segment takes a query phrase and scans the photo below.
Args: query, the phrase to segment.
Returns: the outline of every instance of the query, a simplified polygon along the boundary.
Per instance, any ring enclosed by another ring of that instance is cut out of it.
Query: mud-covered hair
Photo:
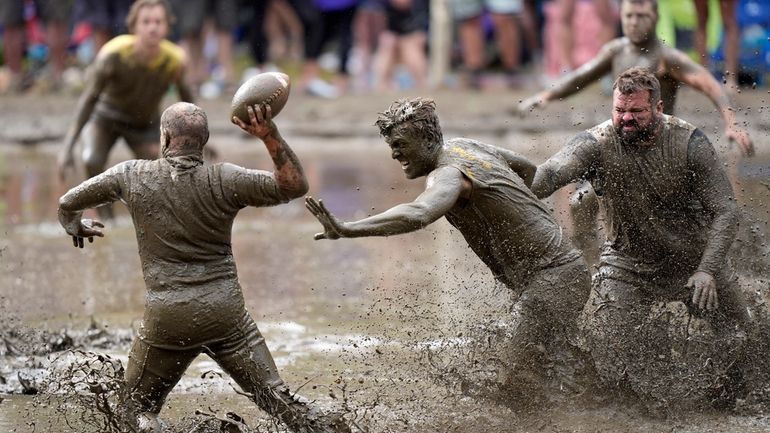
[[[660,84],[658,80],[648,69],[640,67],[634,67],[625,71],[618,76],[613,85],[613,91],[617,89],[622,95],[629,95],[645,89],[650,92],[650,103],[654,109],[661,96]]]
[[[209,137],[208,123],[206,113],[199,107],[193,104],[185,102],[178,102],[167,108],[161,116],[161,130],[165,133],[165,138],[161,144],[161,152],[164,157],[200,154]]]
[[[170,27],[174,24],[175,20],[172,10],[169,4],[166,0],[136,0],[131,6],[126,18],[126,25],[130,33],[133,33],[138,18],[139,10],[145,7],[162,6],[164,9],[168,26]]]
[[[642,5],[647,4],[652,4],[654,12],[655,12],[656,16],[659,16],[658,7],[658,0],[621,0],[621,6],[623,3],[636,4]]]
[[[378,118],[375,124],[379,129],[380,133],[383,137],[389,136],[395,127],[408,126],[411,132],[417,136],[423,138],[429,145],[441,145],[443,142],[443,137],[438,118],[435,111],[436,107],[435,102],[431,99],[418,97],[411,99],[400,99],[392,103],[387,110],[378,114]]]

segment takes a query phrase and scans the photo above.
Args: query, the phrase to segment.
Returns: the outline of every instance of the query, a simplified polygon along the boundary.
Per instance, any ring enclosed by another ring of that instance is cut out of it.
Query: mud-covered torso
[[[617,77],[626,70],[635,67],[641,67],[646,69],[653,73],[660,82],[661,90],[661,98],[664,103],[663,112],[667,114],[673,114],[674,110],[679,82],[669,74],[665,59],[666,52],[669,48],[659,41],[651,50],[640,53],[627,38],[623,38],[618,42],[617,51],[612,59],[612,73],[613,77]]]
[[[529,189],[522,180],[507,164],[493,146],[467,139],[454,139],[446,142],[438,165],[456,167],[473,184],[469,198],[460,198],[457,203],[446,215],[447,220],[461,232],[471,248],[493,272],[497,278],[513,289],[517,289],[525,280],[527,276],[542,269],[563,264],[579,257],[547,208]]]
[[[287,201],[281,196],[271,173],[247,169],[230,164],[200,165],[179,171],[165,158],[157,160],[133,160],[117,165],[102,176],[109,179],[109,191],[126,204],[134,222],[141,264],[147,289],[146,306],[141,335],[150,344],[166,347],[191,347],[224,337],[238,327],[244,311],[244,302],[231,249],[231,232],[233,221],[238,211],[246,206],[265,206]]]
[[[684,265],[690,267],[697,265],[706,244],[710,216],[706,214],[698,197],[694,176],[688,161],[688,150],[695,131],[695,126],[673,117],[664,115],[660,131],[654,144],[650,146],[629,145],[622,143],[610,120],[587,131],[598,142],[599,154],[599,165],[591,182],[604,205],[608,240],[614,250],[641,263],[653,263],[670,262],[670,266]]]
[[[111,40],[100,50],[95,67],[95,74],[100,74],[105,85],[100,95],[95,110],[97,114],[108,119],[121,122],[133,127],[144,128],[158,124],[160,103],[171,86],[179,79],[183,65],[183,55],[181,48],[166,40],[162,41],[158,55],[148,62],[140,60],[135,53],[135,35],[122,35]]]

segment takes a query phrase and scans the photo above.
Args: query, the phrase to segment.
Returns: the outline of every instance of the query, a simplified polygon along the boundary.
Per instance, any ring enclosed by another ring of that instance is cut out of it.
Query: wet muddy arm
[[[566,185],[581,180],[590,180],[598,167],[599,159],[599,149],[598,142],[594,136],[587,132],[583,132],[575,137],[560,151],[538,167],[530,188],[538,198],[544,198]]]
[[[499,149],[500,152],[508,165],[524,182],[529,187],[531,187],[538,167],[535,165],[522,155],[507,149]]]
[[[231,120],[245,131],[259,138],[263,141],[274,164],[274,176],[276,184],[282,196],[289,200],[300,197],[306,194],[308,190],[308,183],[299,159],[280,134],[277,127],[273,121],[270,107],[266,105],[262,108],[248,107],[251,124],[247,124],[235,117]]]
[[[107,78],[103,61],[99,61],[94,64],[89,72],[89,76],[87,80],[87,84],[85,89],[78,101],[76,109],[76,116],[73,123],[66,134],[62,151],[63,156],[71,155],[74,146],[83,128],[89,119],[100,96],[105,87]]]
[[[521,113],[524,113],[538,107],[544,106],[551,101],[567,97],[580,91],[603,76],[611,71],[612,65],[612,59],[617,49],[617,41],[612,41],[604,46],[595,58],[573,71],[560,78],[551,89],[544,90],[521,102],[518,108]]]
[[[715,150],[704,134],[700,130],[696,130],[690,140],[688,151],[688,163],[693,174],[695,192],[709,215],[713,215],[706,239],[708,239],[698,270],[716,276],[722,269],[725,263],[727,253],[736,236],[738,224],[738,213],[732,188]]]
[[[730,140],[734,140],[739,146],[742,153],[746,156],[751,156],[755,153],[753,143],[747,131],[737,124],[734,111],[731,106],[729,98],[724,88],[712,75],[708,70],[693,61],[683,53],[675,50],[669,50],[666,57],[667,68],[675,79],[694,88],[708,97],[720,113],[725,125],[725,136]]]
[[[463,177],[459,170],[452,167],[442,167],[431,173],[428,177],[426,190],[412,202],[398,205],[376,215],[355,222],[342,222],[328,212],[322,202],[317,202],[309,197],[306,202],[309,211],[314,214],[324,226],[327,232],[317,234],[315,239],[334,239],[341,237],[387,236],[411,232],[421,229],[445,215],[455,204],[463,190]]]
[[[80,219],[84,210],[120,200],[122,188],[120,178],[127,163],[120,164],[97,176],[90,178],[70,190],[59,199],[58,220],[70,236],[89,236],[82,231],[89,227],[84,227],[83,221],[89,221]]]

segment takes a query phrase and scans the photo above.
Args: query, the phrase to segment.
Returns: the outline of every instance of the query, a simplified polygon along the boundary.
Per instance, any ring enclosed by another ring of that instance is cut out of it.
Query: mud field
[[[763,432],[770,430],[770,411],[739,398],[734,409],[659,414],[584,383],[558,384],[569,389],[570,398],[551,397],[535,406],[518,404],[529,395],[503,395],[485,369],[495,361],[495,338],[507,323],[508,289],[496,286],[488,270],[444,219],[417,233],[387,238],[312,241],[320,226],[298,201],[272,208],[244,210],[234,222],[233,247],[247,306],[266,338],[284,380],[295,390],[331,410],[342,411],[358,432]],[[117,219],[107,224],[105,237],[81,250],[74,249],[56,220],[57,198],[82,178],[82,172],[61,183],[55,173],[55,157],[76,105],[73,96],[0,98],[0,310],[0,432],[111,432],[104,408],[108,406],[111,386],[116,386],[142,312],[144,288],[131,221],[123,205],[116,205]],[[360,218],[412,199],[422,190],[422,181],[407,181],[373,126],[377,114],[399,95],[350,96],[331,102],[293,95],[275,123],[304,164],[311,186],[311,192],[343,219]],[[521,119],[510,114],[525,92],[470,93],[443,91],[434,93],[445,137],[467,136],[521,152],[539,164],[573,135],[610,117],[610,99],[594,89]],[[740,121],[745,122],[755,142],[758,156],[735,164],[741,205],[756,236],[736,248],[744,285],[764,299],[768,286],[761,258],[768,246],[763,241],[770,216],[770,90],[760,87],[737,94]],[[172,431],[278,431],[254,405],[234,391],[232,382],[206,356],[200,356],[174,390],[160,415]],[[264,146],[228,122],[228,100],[201,102],[210,117],[211,144],[220,159],[253,168],[271,169]],[[677,115],[703,128],[727,161],[734,155],[722,137],[721,121],[706,98],[685,88],[677,104]],[[563,191],[549,201],[563,225],[569,225],[563,210],[569,191]],[[111,154],[111,164],[130,157],[122,142]],[[470,351],[472,338],[487,339],[489,351]]]

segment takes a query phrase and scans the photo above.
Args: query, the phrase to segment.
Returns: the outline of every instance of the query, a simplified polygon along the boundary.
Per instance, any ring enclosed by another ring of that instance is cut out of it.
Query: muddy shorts
[[[236,0],[172,0],[171,4],[177,20],[176,26],[179,33],[183,36],[200,34],[202,30],[203,24],[206,18],[213,18],[217,29],[228,32],[234,30],[238,24],[238,8]]]
[[[64,22],[69,24],[72,15],[73,7],[73,0],[37,0],[33,2],[35,6],[37,15],[44,23],[53,22]],[[25,23],[25,0],[2,0],[0,3],[0,23],[4,26],[19,26]]]
[[[83,136],[84,141],[83,156],[84,161],[90,162],[103,159],[105,164],[109,153],[118,138],[123,138],[137,158],[146,159],[156,158],[158,155],[144,155],[148,144],[159,144],[160,140],[159,126],[154,125],[146,128],[136,128],[121,122],[107,119],[97,114],[91,117]]]
[[[449,0],[455,20],[465,20],[479,16],[485,11],[496,14],[517,14],[521,12],[523,7],[521,0]]]

